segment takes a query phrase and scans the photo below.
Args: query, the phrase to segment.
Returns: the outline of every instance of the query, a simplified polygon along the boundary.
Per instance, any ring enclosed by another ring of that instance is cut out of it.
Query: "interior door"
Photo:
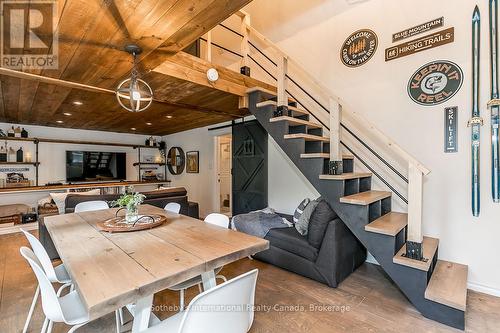
[[[233,216],[239,214],[246,213],[267,207],[268,203],[268,149],[267,145],[268,135],[264,128],[256,121],[251,121],[242,123],[234,124],[232,130],[232,143],[233,149],[232,172],[233,196]]]
[[[232,156],[231,149],[232,143],[231,134],[226,136],[222,136],[218,138],[218,170],[219,202],[219,212],[226,214],[231,214],[231,188],[232,184],[231,171]]]

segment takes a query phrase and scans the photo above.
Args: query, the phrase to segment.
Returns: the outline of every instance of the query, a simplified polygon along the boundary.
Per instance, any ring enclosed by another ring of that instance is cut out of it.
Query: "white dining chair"
[[[99,210],[109,209],[109,205],[106,201],[96,200],[94,201],[89,201],[78,203],[75,207],[74,212],[77,213]]]
[[[63,285],[57,290],[57,295],[58,297],[65,288],[71,286],[71,279],[64,266],[64,264],[61,264],[55,267],[53,266],[49,257],[45,249],[38,239],[35,236],[23,229],[20,229],[27,239],[34,253],[45,273],[48,279],[52,283],[59,283]],[[28,329],[40,292],[40,285],[38,285],[36,289],[30,309],[22,332],[26,333]]]
[[[211,213],[205,217],[204,221],[213,225],[216,225],[227,229],[229,226],[229,217],[223,214],[217,213]]]
[[[156,325],[142,332],[144,333],[202,333],[206,332],[229,333],[245,333],[249,331],[253,323],[254,317],[254,311],[255,293],[258,270],[256,269],[239,276],[200,294],[193,299],[185,312],[178,313]]]
[[[41,333],[51,333],[54,322],[63,322],[67,325],[72,326],[68,333],[72,333],[80,327],[88,323],[90,319],[89,314],[78,292],[74,290],[63,296],[58,295],[55,291],[49,279],[42,268],[41,264],[33,251],[26,247],[20,247],[20,253],[28,262],[36,276],[40,287],[42,302],[42,308],[45,318],[42,328]],[[117,328],[117,332],[120,332],[118,311],[115,311],[115,317]]]
[[[174,202],[169,202],[164,208],[166,211],[174,213],[179,214],[181,207],[182,206],[178,203]]]
[[[195,277],[183,282],[169,288],[171,290],[180,292],[180,300],[179,305],[180,311],[184,311],[185,305],[185,290],[197,285],[201,294],[202,290],[201,285],[203,281],[201,276],[197,276]],[[229,224],[229,218],[225,215],[217,213],[212,213],[207,216],[204,220],[204,222],[224,228],[228,228]],[[220,279],[226,282],[227,280],[225,276],[219,274],[223,267],[220,267],[215,270],[216,279]]]

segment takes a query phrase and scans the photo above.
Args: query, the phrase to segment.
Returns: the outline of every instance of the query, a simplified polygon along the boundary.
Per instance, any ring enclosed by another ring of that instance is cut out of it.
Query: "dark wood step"
[[[391,236],[395,236],[404,228],[405,228],[408,222],[408,215],[405,213],[393,212],[389,212],[365,226],[365,230],[370,232],[382,234]]]
[[[431,265],[439,244],[439,240],[435,238],[427,237],[423,237],[422,248],[423,246],[423,256],[427,261],[422,261],[408,258],[403,256],[404,253],[406,253],[406,243],[393,258],[394,263],[417,269],[424,271],[429,271]]]

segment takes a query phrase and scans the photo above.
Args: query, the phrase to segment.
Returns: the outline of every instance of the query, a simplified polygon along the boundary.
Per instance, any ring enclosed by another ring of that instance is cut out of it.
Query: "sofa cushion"
[[[67,197],[71,195],[72,196],[93,196],[100,195],[101,191],[100,189],[94,189],[90,190],[81,192],[60,192],[50,193],[50,196],[57,206],[60,214],[64,214],[65,213],[66,201]]]
[[[82,195],[71,193],[66,197],[65,204],[65,213],[73,213],[75,208],[78,203],[97,200],[102,200],[107,202],[110,203],[110,202],[118,199],[120,195],[116,194],[94,195]]]
[[[187,192],[185,188],[183,187],[173,187],[169,188],[164,188],[156,190],[144,192],[140,192],[145,195],[147,199],[165,198],[170,197],[174,197],[187,196]]]
[[[318,254],[318,249],[310,245],[306,237],[300,235],[296,229],[292,227],[287,228],[279,228],[271,229],[267,234],[265,238],[269,241],[272,246],[280,248],[283,250],[287,251],[304,258],[310,261],[315,261]]]
[[[318,249],[319,249],[323,240],[326,230],[328,226],[329,222],[337,218],[337,214],[333,211],[328,203],[323,199],[321,199],[312,214],[309,222],[308,233],[307,237],[309,244]]]

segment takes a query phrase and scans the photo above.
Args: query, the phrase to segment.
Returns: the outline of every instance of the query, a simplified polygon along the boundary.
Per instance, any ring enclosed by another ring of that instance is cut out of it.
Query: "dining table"
[[[116,216],[117,208],[51,216],[45,218],[44,222],[63,263],[89,314],[90,320],[96,319],[123,307],[128,306],[133,316],[132,332],[139,332],[148,328],[152,317],[153,295],[158,292],[195,277],[201,275],[204,291],[216,286],[215,269],[269,248],[269,244],[267,240],[226,228],[215,226],[197,219],[167,211],[151,205],[141,205],[138,213],[142,215],[163,215],[167,220],[160,226],[140,231],[112,233],[100,229],[99,224]]]

